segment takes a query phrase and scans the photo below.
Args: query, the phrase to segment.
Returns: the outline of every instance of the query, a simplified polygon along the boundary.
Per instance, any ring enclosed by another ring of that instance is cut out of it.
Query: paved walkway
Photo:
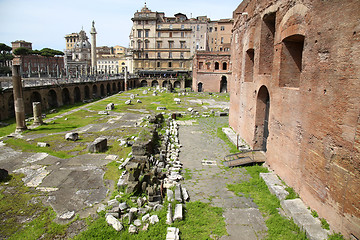
[[[229,121],[227,117],[220,117],[216,118],[199,119],[199,125],[180,125],[179,138],[182,148],[179,156],[184,168],[191,172],[192,178],[184,181],[183,185],[188,189],[192,201],[210,202],[213,206],[217,206],[223,208],[226,225],[229,236],[224,236],[219,239],[226,240],[243,240],[263,239],[266,234],[267,229],[263,219],[256,205],[251,199],[237,196],[232,192],[227,189],[226,185],[248,180],[249,178],[244,169],[238,168],[229,169],[225,170],[221,162],[228,153],[228,148],[222,140],[216,137],[216,128]],[[205,164],[201,163],[204,159]]]

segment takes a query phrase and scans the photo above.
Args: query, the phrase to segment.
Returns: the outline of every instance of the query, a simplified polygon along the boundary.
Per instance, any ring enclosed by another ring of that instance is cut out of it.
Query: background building
[[[230,125],[252,148],[265,151],[268,165],[290,186],[298,193],[303,201],[321,217],[326,219],[334,231],[343,233],[346,239],[360,239],[360,83],[360,56],[359,45],[360,41],[359,18],[360,1],[356,0],[342,1],[332,1],[310,0],[300,1],[284,0],[270,1],[264,0],[258,1],[244,0],[233,13],[234,23],[231,48],[232,78],[230,84]]]
[[[208,51],[224,51],[228,52],[230,51],[231,39],[232,32],[231,32],[233,25],[233,19],[221,19],[217,21],[212,21],[209,23],[208,30]]]

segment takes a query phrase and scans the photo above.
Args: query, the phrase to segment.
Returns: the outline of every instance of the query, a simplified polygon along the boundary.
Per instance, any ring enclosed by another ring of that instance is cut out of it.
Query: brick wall
[[[230,83],[230,125],[254,148],[263,148],[263,134],[266,123],[264,119],[264,91],[269,95],[269,120],[268,125],[269,135],[266,141],[266,153],[268,163],[285,182],[296,190],[304,201],[322,217],[328,220],[333,230],[340,231],[347,237],[355,236],[360,239],[360,152],[359,148],[360,86],[360,25],[358,19],[360,15],[360,2],[356,0],[340,1],[305,0],[301,1],[268,1],[264,0],[254,1],[244,0],[234,12],[234,25],[231,48],[232,76]]]

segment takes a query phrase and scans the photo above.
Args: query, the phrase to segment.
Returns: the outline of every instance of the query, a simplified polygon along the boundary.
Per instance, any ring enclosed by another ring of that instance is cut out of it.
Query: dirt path
[[[229,118],[223,117],[216,118],[198,119],[199,125],[185,125],[180,126],[179,138],[180,142],[183,146],[180,153],[180,160],[183,164],[184,169],[191,173],[191,179],[185,180],[183,184],[188,190],[190,195],[191,201],[196,201],[209,202],[214,206],[223,208],[227,231],[230,236],[224,236],[219,239],[250,239],[262,239],[266,234],[266,227],[263,219],[256,205],[249,198],[239,197],[227,189],[226,185],[242,181],[246,181],[249,177],[244,169],[239,168],[225,169],[222,164],[222,160],[229,152],[227,145],[215,135],[217,127],[227,123]],[[205,164],[201,163],[205,160]]]

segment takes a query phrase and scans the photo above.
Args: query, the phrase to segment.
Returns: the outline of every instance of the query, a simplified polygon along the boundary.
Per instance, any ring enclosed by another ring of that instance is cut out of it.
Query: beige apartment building
[[[221,51],[228,52],[230,51],[231,39],[232,32],[231,31],[233,27],[233,19],[221,19],[217,21],[213,21],[209,22],[208,31],[208,51]]]
[[[77,33],[70,33],[72,34],[68,34],[65,36],[66,46],[66,50],[70,50],[74,48],[75,43],[79,40],[79,34]]]
[[[196,50],[206,50],[207,16],[190,19],[189,20],[185,14],[179,13],[172,17],[166,17],[163,12],[152,12],[146,5],[139,11],[137,11],[132,19],[133,25],[130,35],[130,49],[133,53],[134,63],[134,72],[142,73],[167,74],[189,73],[192,69],[192,57]]]

